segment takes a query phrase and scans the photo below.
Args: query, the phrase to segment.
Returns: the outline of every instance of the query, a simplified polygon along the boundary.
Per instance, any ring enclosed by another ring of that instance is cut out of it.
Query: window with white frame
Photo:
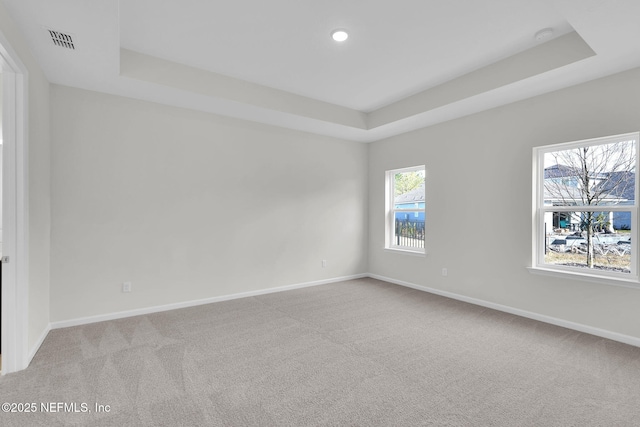
[[[385,248],[390,249],[412,252],[421,254],[425,253],[425,165],[386,171],[386,229]]]
[[[637,258],[638,228],[638,186],[636,180],[638,165],[638,133],[620,135],[566,143],[534,148],[534,238],[533,269],[587,276],[638,282]]]

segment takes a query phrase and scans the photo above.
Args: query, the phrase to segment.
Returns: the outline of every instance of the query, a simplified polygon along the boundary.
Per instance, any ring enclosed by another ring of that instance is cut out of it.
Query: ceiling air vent
[[[60,32],[54,30],[48,29],[48,31],[52,39],[53,43],[57,46],[70,49],[75,50],[74,42],[71,35]]]

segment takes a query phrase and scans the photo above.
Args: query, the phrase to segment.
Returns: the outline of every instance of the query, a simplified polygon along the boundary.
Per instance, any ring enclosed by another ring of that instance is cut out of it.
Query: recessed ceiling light
[[[535,39],[540,41],[541,40],[546,39],[552,36],[554,32],[552,28],[546,28],[539,31],[534,35]]]
[[[348,38],[348,34],[346,30],[340,29],[339,29],[332,31],[331,36],[335,42],[342,42],[346,40]]]

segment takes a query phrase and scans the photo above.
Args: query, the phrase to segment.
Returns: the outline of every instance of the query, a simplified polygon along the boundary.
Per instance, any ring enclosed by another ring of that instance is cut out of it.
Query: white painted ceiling
[[[233,1],[190,0],[2,0],[21,30],[50,82],[115,94],[359,141],[372,141],[640,66],[640,0],[239,0]],[[76,50],[68,50],[54,45],[46,29],[52,29],[72,35]],[[331,40],[330,31],[345,27],[351,36],[341,45]],[[555,34],[549,39],[535,40],[534,33],[550,26]]]

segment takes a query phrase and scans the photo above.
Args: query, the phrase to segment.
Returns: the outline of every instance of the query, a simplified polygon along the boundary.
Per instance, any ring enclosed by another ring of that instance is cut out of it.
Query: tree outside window
[[[424,253],[425,243],[425,166],[418,166],[409,168],[387,171],[387,203],[386,248],[413,252]]]
[[[537,148],[538,176],[536,204],[538,214],[536,256],[538,265],[587,271],[598,274],[619,274],[636,276],[636,263],[632,256],[635,250],[636,243],[631,234],[637,233],[637,197],[636,178],[638,133]]]

